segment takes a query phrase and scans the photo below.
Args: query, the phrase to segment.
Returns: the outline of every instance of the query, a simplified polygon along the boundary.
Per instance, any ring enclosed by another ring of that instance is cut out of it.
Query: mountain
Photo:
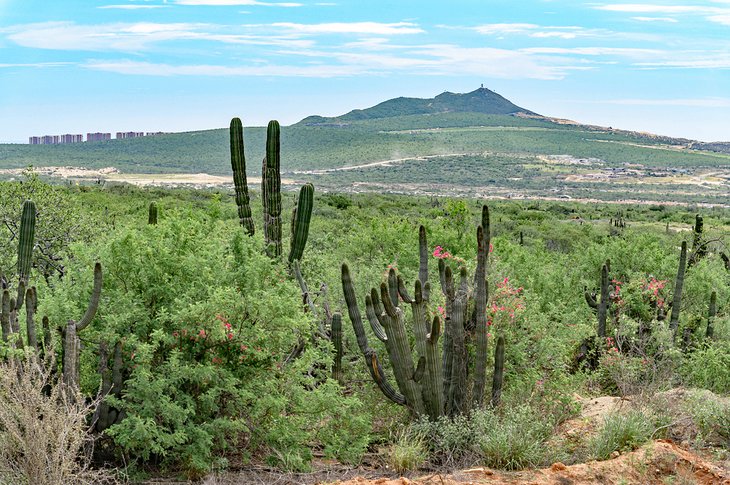
[[[296,124],[310,126],[326,124],[336,124],[355,121],[388,118],[411,115],[429,115],[445,113],[478,113],[494,115],[514,115],[519,114],[531,116],[540,116],[533,112],[518,106],[497,93],[481,86],[478,90],[467,93],[457,93],[445,92],[429,99],[401,97],[388,100],[366,109],[357,109],[340,116],[334,117],[310,116]]]

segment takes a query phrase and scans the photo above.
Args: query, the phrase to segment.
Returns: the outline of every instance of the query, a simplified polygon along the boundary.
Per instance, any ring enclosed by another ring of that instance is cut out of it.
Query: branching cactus
[[[99,304],[102,286],[102,269],[101,264],[97,262],[94,269],[94,282],[89,304],[84,314],[80,320],[76,321],[69,319],[63,333],[63,380],[66,385],[73,389],[77,389],[79,384],[80,360],[80,355],[81,345],[78,333],[87,327],[93,319],[96,313]]]
[[[609,275],[610,267],[610,261],[607,260],[601,269],[600,299],[598,299],[596,294],[584,289],[584,297],[589,306],[597,313],[598,321],[597,334],[599,338],[603,339],[606,335],[606,326],[609,307],[611,303],[611,297],[612,289],[610,285]]]
[[[262,195],[264,226],[264,235],[267,254],[273,258],[279,258],[282,253],[282,238],[281,215],[282,210],[281,199],[280,156],[280,126],[277,120],[271,120],[268,125],[267,131],[266,154],[262,166]]]
[[[681,245],[681,249],[678,270],[673,291],[672,309],[670,319],[670,328],[673,334],[673,337],[676,341],[676,337],[678,328],[680,311],[683,288],[684,280],[687,264],[687,242],[683,241]]]
[[[402,278],[392,268],[388,274],[387,283],[382,283],[379,289],[372,289],[365,299],[366,313],[374,334],[384,343],[392,367],[398,391],[387,381],[375,352],[368,344],[348,266],[342,264],[342,283],[349,314],[360,347],[372,376],[383,392],[394,402],[408,407],[415,415],[427,415],[432,421],[443,415],[453,416],[483,405],[485,392],[488,338],[486,313],[487,301],[486,269],[489,239],[481,224],[477,230],[478,254],[474,288],[470,291],[466,268],[460,268],[458,284],[451,268],[440,259],[439,270],[442,291],[446,297],[443,342],[439,345],[442,334],[442,322],[438,316],[430,318],[428,305],[431,289],[428,279],[428,248],[425,229],[419,228],[419,271],[412,296],[408,291]],[[469,356],[467,348],[467,336],[469,323],[468,312],[471,303],[476,309],[476,345],[473,383],[468,383]],[[415,363],[406,328],[405,305],[410,305],[415,347],[418,358]],[[483,224],[488,228],[488,211],[484,210]],[[499,383],[501,390],[501,376],[495,376]],[[468,399],[471,392],[472,402]]]
[[[243,127],[240,118],[232,118],[230,125],[230,149],[231,161],[235,191],[235,198],[238,209],[238,213],[240,221],[246,233],[250,236],[254,235],[255,229],[250,206],[250,199],[248,191],[244,150]]]
[[[342,318],[341,313],[336,312],[332,315],[331,332],[331,337],[335,351],[332,370],[332,376],[338,383],[343,384],[342,358],[343,356],[342,329]]]
[[[688,269],[698,262],[707,254],[707,244],[703,237],[703,217],[698,213],[695,218],[695,224],[693,230],[693,236],[692,251],[687,263],[687,269]]]
[[[152,225],[156,225],[158,220],[158,210],[155,202],[150,202],[148,210],[148,224]]]
[[[310,182],[301,187],[292,214],[290,251],[288,259],[290,264],[295,260],[301,260],[308,237],[309,229],[313,206],[314,192],[314,187]]]

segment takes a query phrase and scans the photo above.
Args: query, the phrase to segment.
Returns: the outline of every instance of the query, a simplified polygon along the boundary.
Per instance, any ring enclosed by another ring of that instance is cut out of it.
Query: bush
[[[385,448],[382,454],[387,465],[397,473],[402,474],[406,472],[415,470],[422,465],[428,460],[428,449],[424,437],[410,429],[400,431],[395,440]]]
[[[92,439],[87,422],[99,400],[86,404],[81,395],[66,388],[62,383],[51,378],[51,365],[39,365],[36,361],[21,362],[14,358],[0,365],[0,483],[25,483],[37,485],[53,485],[63,483],[88,484],[103,483],[110,479],[102,472],[89,469],[89,452]]]
[[[724,341],[719,341],[711,343],[705,347],[694,352],[686,359],[681,367],[681,372],[684,382],[688,386],[697,387],[710,390],[716,393],[723,394],[730,393],[730,342]]]
[[[614,413],[605,417],[603,425],[596,436],[591,439],[589,444],[590,454],[594,459],[603,460],[608,459],[613,452],[631,451],[649,440],[654,430],[653,421],[642,412],[634,410],[624,414]]]

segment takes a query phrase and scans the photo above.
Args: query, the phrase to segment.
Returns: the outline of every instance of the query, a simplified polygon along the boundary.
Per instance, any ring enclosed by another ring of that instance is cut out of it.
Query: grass
[[[597,434],[589,441],[590,456],[595,459],[604,460],[610,458],[612,453],[630,451],[634,450],[650,439],[655,429],[652,420],[646,415],[639,411],[633,410],[624,414],[614,413],[605,417],[603,425]]]

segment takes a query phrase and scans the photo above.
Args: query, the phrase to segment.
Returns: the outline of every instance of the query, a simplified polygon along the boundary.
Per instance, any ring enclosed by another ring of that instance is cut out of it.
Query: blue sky
[[[705,140],[730,140],[730,0],[670,1],[638,3],[532,0],[439,1],[251,0],[0,0],[0,142],[26,142],[29,135],[121,131],[180,131],[225,127],[232,116],[240,116],[246,125],[261,125],[274,118],[287,125],[311,114],[336,115],[398,96],[431,97],[444,91],[469,92],[483,84],[523,107],[546,115],[609,126]]]

